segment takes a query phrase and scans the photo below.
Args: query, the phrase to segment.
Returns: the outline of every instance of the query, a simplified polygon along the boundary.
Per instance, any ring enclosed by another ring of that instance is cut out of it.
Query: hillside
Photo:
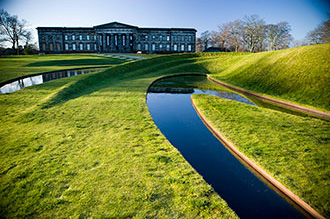
[[[239,62],[231,63],[232,65],[224,70],[215,68],[209,65],[205,67],[211,69],[211,73],[213,78],[220,80],[254,92],[261,93],[281,99],[297,103],[322,109],[330,112],[330,43],[318,45],[308,46],[278,51],[253,54],[244,57]]]

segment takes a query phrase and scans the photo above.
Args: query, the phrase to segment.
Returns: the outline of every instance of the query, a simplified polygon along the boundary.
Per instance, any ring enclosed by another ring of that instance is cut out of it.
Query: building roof
[[[197,32],[197,30],[193,28],[148,28],[142,27],[144,28],[139,28],[139,27],[121,23],[114,21],[116,22],[112,22],[104,24],[98,25],[91,27],[38,27],[36,28],[37,30],[42,29],[55,29],[74,30],[85,30],[104,29],[108,28],[125,29],[130,28],[149,31],[152,30],[159,31],[157,30],[170,31],[192,31]]]
[[[101,28],[99,29],[106,28],[134,28],[134,29],[138,28],[137,26],[133,26],[131,25],[125,24],[118,22],[112,22],[108,23],[100,25],[94,26],[94,28]]]
[[[161,30],[174,31],[172,30],[177,31],[193,31],[197,32],[197,30],[192,28],[137,28],[140,30],[149,30],[147,31],[152,30],[158,31],[156,30]]]

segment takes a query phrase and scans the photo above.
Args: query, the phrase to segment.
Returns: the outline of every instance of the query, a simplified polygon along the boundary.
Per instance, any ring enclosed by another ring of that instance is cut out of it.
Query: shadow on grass
[[[119,64],[125,62],[125,61],[119,59],[105,58],[95,59],[91,59],[85,58],[87,59],[83,59],[65,60],[58,60],[42,61],[31,63],[25,66],[28,67],[34,67],[53,66],[65,66],[84,65],[100,65]]]
[[[43,108],[49,108],[61,103],[98,91],[120,82],[125,82],[125,86],[117,90],[123,91],[125,88],[130,92],[141,91],[141,89],[147,90],[148,85],[153,81],[151,79],[145,84],[139,84],[138,79],[146,79],[176,74],[183,74],[186,72],[180,71],[174,71],[175,67],[181,70],[180,66],[190,64],[191,68],[198,69],[198,73],[209,73],[205,68],[201,68],[198,64],[194,63],[195,61],[188,56],[181,55],[176,57],[159,57],[152,59],[138,61],[136,62],[119,65],[110,69],[102,71],[98,73],[90,75],[69,85],[69,86],[59,91],[56,95],[41,106]],[[171,72],[167,70],[171,68]]]

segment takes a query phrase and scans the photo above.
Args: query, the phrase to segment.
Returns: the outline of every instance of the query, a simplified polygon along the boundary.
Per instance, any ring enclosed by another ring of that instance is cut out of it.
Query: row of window
[[[187,40],[189,42],[193,42],[193,36],[172,36],[172,40],[175,41],[185,41]],[[170,41],[170,36],[168,35],[165,36],[161,35],[160,36],[152,35],[151,38],[153,41]],[[148,41],[149,39],[149,35],[140,35],[139,40],[142,41]]]
[[[65,35],[64,37],[66,41],[71,40],[73,41],[78,40],[82,41],[83,40],[90,41],[92,38],[95,42],[97,39],[97,35],[78,35],[80,36],[72,35]],[[188,42],[192,42],[193,40],[193,36],[172,36],[172,41],[181,41],[183,42],[187,40]],[[168,35],[165,36],[161,35],[160,36],[152,35],[151,38],[154,41],[158,40],[161,41],[170,41],[170,36]],[[139,38],[140,41],[148,41],[149,39],[149,35],[140,35]],[[117,44],[117,39],[118,35],[115,35],[114,34],[116,46]],[[100,44],[102,44],[102,35],[99,36]],[[132,41],[134,36],[130,35],[129,38],[130,41]],[[125,44],[125,37],[122,37],[123,43],[124,46]],[[47,36],[42,36],[42,40],[44,41],[45,40]],[[49,38],[50,41],[52,41],[53,36],[50,35]],[[109,35],[107,35],[107,42],[109,42]]]
[[[86,47],[84,47],[84,44],[80,43],[78,49],[77,46],[74,42],[74,44],[72,44],[72,50],[74,51],[78,50],[77,49],[82,51],[86,49],[88,51],[90,51],[93,46],[94,48],[95,52],[97,49],[97,45],[95,44],[86,44]],[[65,46],[65,50],[70,50],[69,46],[70,45],[66,43]]]
[[[76,35],[71,35],[71,39],[72,41],[76,40]],[[91,40],[91,36],[90,35],[86,35],[86,39],[87,41]],[[80,40],[83,40],[84,36],[83,38],[83,35],[79,35],[77,38]],[[92,36],[94,41],[98,40],[97,39],[97,36],[95,35]],[[64,36],[65,40],[69,40],[69,36],[67,35]]]
[[[173,44],[173,51],[187,51],[191,52],[192,50],[192,45],[188,44],[187,47],[183,44],[179,45],[180,44]],[[165,51],[166,48],[166,51],[170,51],[170,44],[158,44],[158,46],[157,46],[159,51]],[[149,45],[150,44],[146,43],[143,45],[141,43],[138,43],[137,46],[137,50],[140,50],[149,51]],[[151,44],[151,51],[156,51],[156,44],[152,43],[154,44]],[[143,46],[143,48],[141,47]]]
[[[77,45],[76,43],[70,44],[66,43],[65,42],[65,47],[64,49],[68,51],[69,50],[78,51],[76,50],[82,51],[86,50],[88,51],[92,50],[97,51],[97,45],[96,43],[88,44],[90,43],[86,44],[81,43]],[[170,44],[157,44],[152,43],[151,46],[151,51],[170,51]],[[173,46],[172,50],[175,51],[186,51],[191,52],[192,50],[192,46],[193,45],[189,44],[186,46],[183,44],[173,44]],[[143,44],[139,43],[138,45],[137,43],[137,50],[140,50],[149,51],[149,44],[147,43]],[[49,49],[50,51],[54,51],[54,47],[52,43],[49,44]],[[46,44],[42,42],[42,47],[43,51],[46,51]],[[56,47],[57,51],[61,50],[60,44],[58,42]],[[71,44],[71,48],[70,47]]]

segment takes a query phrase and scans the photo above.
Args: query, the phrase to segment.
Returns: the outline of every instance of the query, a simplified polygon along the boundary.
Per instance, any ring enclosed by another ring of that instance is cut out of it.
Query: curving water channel
[[[241,218],[305,218],[302,214],[256,176],[233,156],[212,133],[204,124],[199,117],[193,107],[190,98],[192,94],[201,93],[208,94],[230,99],[252,105],[256,105],[238,94],[225,91],[202,89],[187,88],[186,84],[196,84],[196,80],[203,84],[212,83],[204,77],[198,77],[185,77],[183,81],[179,79],[177,84],[174,79],[165,79],[155,83],[149,90],[147,96],[147,104],[150,112],[157,126],[166,137],[180,152],[185,158],[195,169],[215,190]]]
[[[103,68],[86,68],[84,69],[79,69],[65,70],[55,71],[47,73],[44,73],[36,75],[23,77],[16,79],[14,79],[7,83],[5,82],[3,83],[4,85],[0,87],[0,94],[2,94],[11,93],[27,87],[44,83],[50,81],[67,77],[70,77],[78,75],[96,72],[105,69]]]

